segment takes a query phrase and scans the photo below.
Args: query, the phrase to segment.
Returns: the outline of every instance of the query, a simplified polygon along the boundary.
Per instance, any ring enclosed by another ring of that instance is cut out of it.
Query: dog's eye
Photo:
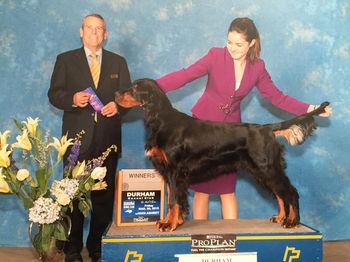
[[[135,93],[135,97],[138,101],[142,101],[147,99],[148,95],[148,92],[144,91],[136,91]]]

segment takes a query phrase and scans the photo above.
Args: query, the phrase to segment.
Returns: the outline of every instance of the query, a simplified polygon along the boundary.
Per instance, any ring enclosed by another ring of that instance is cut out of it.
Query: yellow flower
[[[79,163],[73,168],[72,173],[73,178],[77,178],[79,176],[83,176],[84,174],[85,164],[85,160],[81,163]]]
[[[8,151],[6,150],[8,145],[6,144],[0,151],[0,167],[5,167],[5,168],[10,166],[10,160],[9,156],[11,153],[11,151]]]
[[[2,169],[0,169],[0,193],[10,193],[10,189],[7,183],[4,179],[2,173]]]
[[[60,140],[55,137],[53,137],[54,142],[49,144],[48,146],[52,146],[57,150],[58,154],[57,159],[60,160],[66,152],[67,148],[71,145],[73,145],[73,139],[68,139],[67,141],[67,135],[64,135]]]
[[[107,171],[106,167],[97,167],[92,171],[91,176],[94,179],[102,180],[105,176]]]
[[[0,132],[0,149],[2,149],[6,144],[7,146],[7,139],[9,136],[11,132],[12,131],[7,130],[3,133]]]
[[[107,183],[104,181],[100,181],[96,183],[92,186],[91,190],[95,191],[99,190],[103,190],[107,188]]]
[[[22,181],[23,181],[28,178],[30,174],[28,170],[26,169],[19,169],[16,176],[17,180]]]
[[[11,145],[14,147],[21,148],[29,151],[30,150],[32,149],[32,146],[28,137],[28,131],[25,129],[22,134],[16,137],[17,142]]]
[[[23,121],[21,122],[25,124],[28,131],[30,135],[34,137],[36,133],[37,125],[38,127],[38,122],[40,121],[39,118],[31,119],[33,118],[29,117],[28,116],[27,121]]]
[[[71,201],[68,195],[64,193],[62,193],[58,195],[57,200],[58,203],[63,206],[68,205],[70,202]]]

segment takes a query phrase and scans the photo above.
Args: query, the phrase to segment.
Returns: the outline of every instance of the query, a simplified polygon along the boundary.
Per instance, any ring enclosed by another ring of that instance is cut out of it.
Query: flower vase
[[[36,246],[35,242],[35,238],[39,233],[39,237],[40,239],[42,235],[43,225],[38,223],[30,222],[28,230],[29,238],[37,254],[39,260],[45,262],[63,261],[64,253],[63,254],[64,241],[60,241],[61,245],[61,248],[58,248],[56,244],[56,240],[53,236],[49,236],[49,238],[46,238],[46,241],[49,241],[49,243],[46,242],[45,244],[49,246],[47,250],[43,251],[42,245],[43,247],[44,243],[41,241],[39,246]],[[69,236],[71,228],[71,220],[68,216],[63,218],[60,220],[64,220],[64,222],[67,226],[68,231],[67,232],[67,236]],[[44,241],[43,238],[39,240]]]

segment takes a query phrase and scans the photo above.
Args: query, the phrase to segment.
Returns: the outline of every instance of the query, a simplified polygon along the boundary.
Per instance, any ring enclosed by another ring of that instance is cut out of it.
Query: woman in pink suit
[[[283,94],[275,85],[265,67],[264,61],[259,56],[261,49],[259,33],[255,26],[254,22],[248,18],[236,18],[231,24],[228,31],[226,48],[211,48],[208,53],[196,62],[188,67],[168,74],[158,79],[157,82],[162,89],[166,92],[177,89],[194,80],[206,75],[208,78],[205,90],[191,111],[194,117],[205,120],[228,122],[241,122],[241,117],[240,106],[241,102],[255,86],[264,97],[277,107],[293,114],[300,115],[317,107]],[[195,191],[193,203],[193,219],[208,219],[208,214],[209,194],[220,194],[222,209],[222,215],[224,219],[236,219],[238,215],[237,201],[235,196],[236,174],[230,173],[209,181],[190,185],[190,188]],[[328,108],[328,112],[323,116],[330,116],[332,108]]]

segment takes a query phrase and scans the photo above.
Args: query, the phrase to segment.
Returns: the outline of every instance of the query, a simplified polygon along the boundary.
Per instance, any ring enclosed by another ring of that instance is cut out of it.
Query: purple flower
[[[96,158],[92,159],[87,165],[86,164],[85,171],[90,172],[96,168],[97,167],[101,167],[103,165],[104,159],[100,158]]]
[[[67,171],[70,167],[74,167],[76,165],[78,158],[80,150],[81,142],[80,140],[76,140],[71,148],[71,151],[68,157],[67,156],[68,163],[65,167],[64,170]]]
[[[17,166],[16,167],[16,162],[12,156],[12,154],[9,156],[11,169],[16,172],[19,170]]]

